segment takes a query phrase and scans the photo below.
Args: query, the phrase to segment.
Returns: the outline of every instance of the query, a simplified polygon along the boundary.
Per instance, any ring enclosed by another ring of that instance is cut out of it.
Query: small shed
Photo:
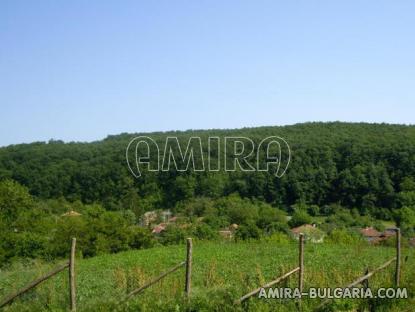
[[[316,225],[314,224],[305,224],[291,229],[292,236],[296,239],[299,239],[300,233],[304,234],[306,240],[308,240],[312,242],[317,243],[323,242],[325,234],[322,230],[318,229]]]
[[[362,229],[360,229],[360,232],[365,239],[370,242],[378,242],[380,239],[382,235],[383,234],[372,227],[366,227]]]
[[[81,214],[73,210],[71,210],[61,215],[63,217],[76,217],[81,216]]]

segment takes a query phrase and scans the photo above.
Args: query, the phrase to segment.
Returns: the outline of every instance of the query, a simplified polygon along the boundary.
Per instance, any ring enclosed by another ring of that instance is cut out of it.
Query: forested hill
[[[292,160],[286,174],[280,179],[266,172],[176,172],[148,173],[137,179],[129,172],[125,157],[126,148],[130,140],[139,134],[125,134],[110,136],[101,141],[89,143],[65,143],[58,141],[40,142],[16,145],[0,148],[0,179],[12,179],[28,187],[32,195],[42,199],[63,197],[71,201],[80,200],[85,203],[100,202],[108,209],[121,209],[125,206],[131,206],[131,201],[137,201],[141,211],[157,208],[174,207],[177,202],[196,196],[219,197],[238,192],[242,197],[255,198],[285,209],[298,202],[317,205],[321,207],[334,203],[350,208],[357,208],[363,213],[381,214],[404,205],[415,205],[415,126],[336,122],[332,123],[308,123],[279,127],[264,127],[229,130],[204,130],[144,134],[162,143],[167,136],[178,136],[181,143],[186,144],[189,137],[198,136],[205,138],[212,136],[245,136],[258,142],[269,136],[281,136],[288,142],[292,152]],[[205,149],[208,140],[202,140]]]

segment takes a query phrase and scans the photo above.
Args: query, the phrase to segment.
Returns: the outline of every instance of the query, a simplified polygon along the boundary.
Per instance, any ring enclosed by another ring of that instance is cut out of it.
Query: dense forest
[[[69,210],[75,210],[84,213],[85,228],[91,228],[86,216],[100,218],[97,227],[117,219],[129,229],[123,244],[138,246],[149,244],[150,238],[143,238],[142,229],[132,229],[144,212],[160,209],[169,209],[175,213],[192,210],[189,216],[204,216],[212,205],[215,217],[224,216],[225,221],[212,221],[210,225],[214,228],[232,222],[229,212],[236,205],[250,217],[236,216],[236,222],[249,224],[253,219],[260,230],[266,227],[261,219],[269,210],[274,219],[268,223],[282,222],[279,213],[293,214],[303,209],[310,216],[348,214],[353,221],[363,217],[385,220],[406,221],[407,233],[412,233],[415,222],[415,126],[335,122],[331,123],[306,123],[289,126],[248,128],[232,130],[208,130],[146,133],[162,147],[167,136],[177,136],[184,149],[190,137],[202,137],[203,153],[207,153],[207,137],[250,137],[256,144],[268,136],[279,136],[287,141],[291,149],[291,161],[286,173],[280,178],[269,172],[223,172],[196,172],[192,171],[144,172],[141,177],[135,178],[128,168],[125,155],[127,146],[132,139],[141,134],[124,134],[109,136],[105,140],[89,143],[64,142],[55,140],[7,146],[0,149],[0,213],[3,232],[16,232],[20,235],[32,226],[33,213],[42,214],[38,219],[50,221],[48,226],[42,224],[38,232],[42,240],[61,219],[47,216],[58,216]],[[3,239],[3,250],[8,251],[16,241]],[[30,238],[26,244],[44,244]],[[95,244],[99,237],[93,237],[86,244]],[[103,250],[111,252],[119,249],[106,246]],[[68,226],[68,237],[74,228],[73,224]],[[60,252],[48,250],[55,257]],[[91,247],[85,251],[95,255]],[[106,228],[107,234],[114,230]],[[4,246],[8,240],[10,246]],[[65,231],[59,230],[60,236]],[[15,255],[3,256],[9,258]]]

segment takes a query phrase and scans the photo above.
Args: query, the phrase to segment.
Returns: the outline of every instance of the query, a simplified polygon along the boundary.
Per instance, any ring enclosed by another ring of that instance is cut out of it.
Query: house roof
[[[166,223],[162,223],[157,225],[153,228],[152,233],[158,234],[165,230],[167,225]]]
[[[367,227],[362,229],[361,228],[360,232],[363,236],[370,237],[379,237],[383,234],[382,233],[371,227]]]
[[[229,227],[230,230],[234,230],[238,229],[239,225],[234,223],[235,224],[231,224]]]
[[[70,211],[63,214],[61,215],[64,217],[73,217],[80,216],[81,214],[73,210]]]
[[[305,230],[308,231],[312,230],[316,230],[318,229],[314,226],[310,224],[305,224],[291,229],[291,231],[295,234],[299,234],[305,231]]]
[[[389,237],[394,236],[396,235],[396,231],[394,230],[385,230],[381,235],[385,237]]]

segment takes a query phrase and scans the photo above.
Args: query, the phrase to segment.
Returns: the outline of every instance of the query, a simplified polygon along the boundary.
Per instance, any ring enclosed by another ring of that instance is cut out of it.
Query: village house
[[[372,227],[366,227],[360,230],[361,235],[368,241],[371,242],[377,242],[379,239],[382,233],[378,231]]]
[[[238,228],[239,226],[236,224],[231,224],[228,228],[220,230],[219,233],[219,235],[223,238],[228,239],[230,240],[234,238],[234,234]]]
[[[382,232],[377,231],[377,230],[372,227],[366,227],[362,229],[360,229],[360,231],[361,235],[369,242],[373,244],[376,244],[380,242],[388,239],[388,238],[396,235],[396,228],[389,228]]]
[[[73,210],[71,210],[61,215],[63,217],[76,217],[81,216],[81,214]]]
[[[159,234],[165,230],[168,224],[166,223],[161,223],[157,225],[152,229],[152,234]]]
[[[140,224],[145,227],[147,227],[151,224],[157,221],[158,215],[156,211],[147,211],[149,212],[145,212],[140,219]]]
[[[314,243],[319,243],[323,242],[325,234],[323,231],[317,228],[316,224],[305,224],[291,229],[292,236],[296,239],[299,239],[300,233],[304,234],[305,239],[310,241]]]
[[[168,225],[176,222],[177,221],[177,217],[172,217],[168,219],[167,218],[167,222],[163,222],[154,226],[152,230],[152,234],[159,234],[164,231],[165,231]],[[169,216],[171,215],[170,213]]]

